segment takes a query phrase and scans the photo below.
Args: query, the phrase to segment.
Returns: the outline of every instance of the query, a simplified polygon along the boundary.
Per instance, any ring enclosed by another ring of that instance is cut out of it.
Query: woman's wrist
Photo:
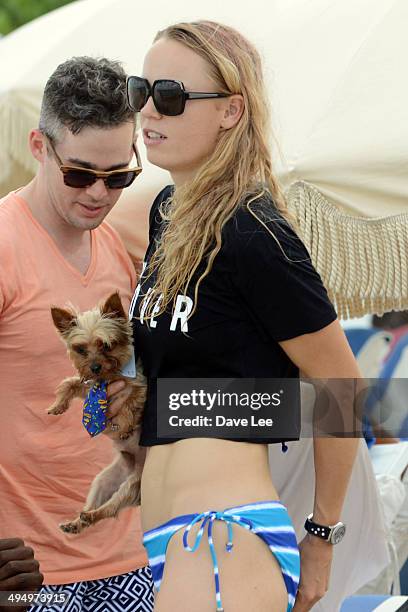
[[[331,542],[323,539],[317,536],[315,536],[309,533],[307,533],[305,537],[305,538],[310,545],[314,547],[318,550],[327,550],[327,549],[331,551],[333,550],[333,546]]]

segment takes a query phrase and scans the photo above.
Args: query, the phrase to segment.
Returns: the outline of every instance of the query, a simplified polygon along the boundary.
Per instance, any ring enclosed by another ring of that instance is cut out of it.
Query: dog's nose
[[[101,370],[101,364],[97,363],[93,363],[90,367],[91,371],[95,374],[99,374]]]

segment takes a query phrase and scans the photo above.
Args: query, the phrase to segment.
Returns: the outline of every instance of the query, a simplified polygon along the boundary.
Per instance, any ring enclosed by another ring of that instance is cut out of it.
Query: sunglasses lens
[[[87,171],[73,170],[68,170],[64,172],[64,181],[65,185],[75,188],[84,188],[93,185],[97,179],[97,178],[94,174]],[[109,176],[104,179],[108,188],[113,189],[122,189],[131,185],[139,173],[136,169],[129,171],[119,172]]]
[[[149,91],[145,80],[138,77],[129,77],[127,81],[127,95],[128,103],[131,109],[135,112],[139,112],[145,105],[147,101],[149,95]]]
[[[169,116],[176,116],[182,114],[185,102],[183,89],[180,84],[175,81],[167,80],[160,80],[155,85],[153,94],[153,98],[156,109],[161,114]]]
[[[68,186],[76,188],[83,188],[91,185],[95,182],[96,178],[93,173],[91,173],[85,170],[84,171],[78,170],[68,170],[64,172],[64,183]]]
[[[110,176],[106,179],[107,185],[110,189],[122,189],[130,186],[135,179],[137,175],[137,171],[127,171],[125,172],[117,173]]]

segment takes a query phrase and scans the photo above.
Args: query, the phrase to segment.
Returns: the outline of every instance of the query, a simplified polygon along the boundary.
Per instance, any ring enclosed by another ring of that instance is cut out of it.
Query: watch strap
[[[307,518],[305,522],[304,527],[307,532],[324,540],[329,542],[332,529],[330,526],[321,525],[312,521],[312,513]]]

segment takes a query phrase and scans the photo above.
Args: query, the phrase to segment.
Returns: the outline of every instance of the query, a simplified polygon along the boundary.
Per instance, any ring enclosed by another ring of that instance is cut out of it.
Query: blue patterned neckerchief
[[[84,402],[82,423],[90,435],[93,437],[102,432],[106,427],[107,423],[106,412],[108,407],[107,396],[107,385],[105,381],[97,381],[90,389]]]

